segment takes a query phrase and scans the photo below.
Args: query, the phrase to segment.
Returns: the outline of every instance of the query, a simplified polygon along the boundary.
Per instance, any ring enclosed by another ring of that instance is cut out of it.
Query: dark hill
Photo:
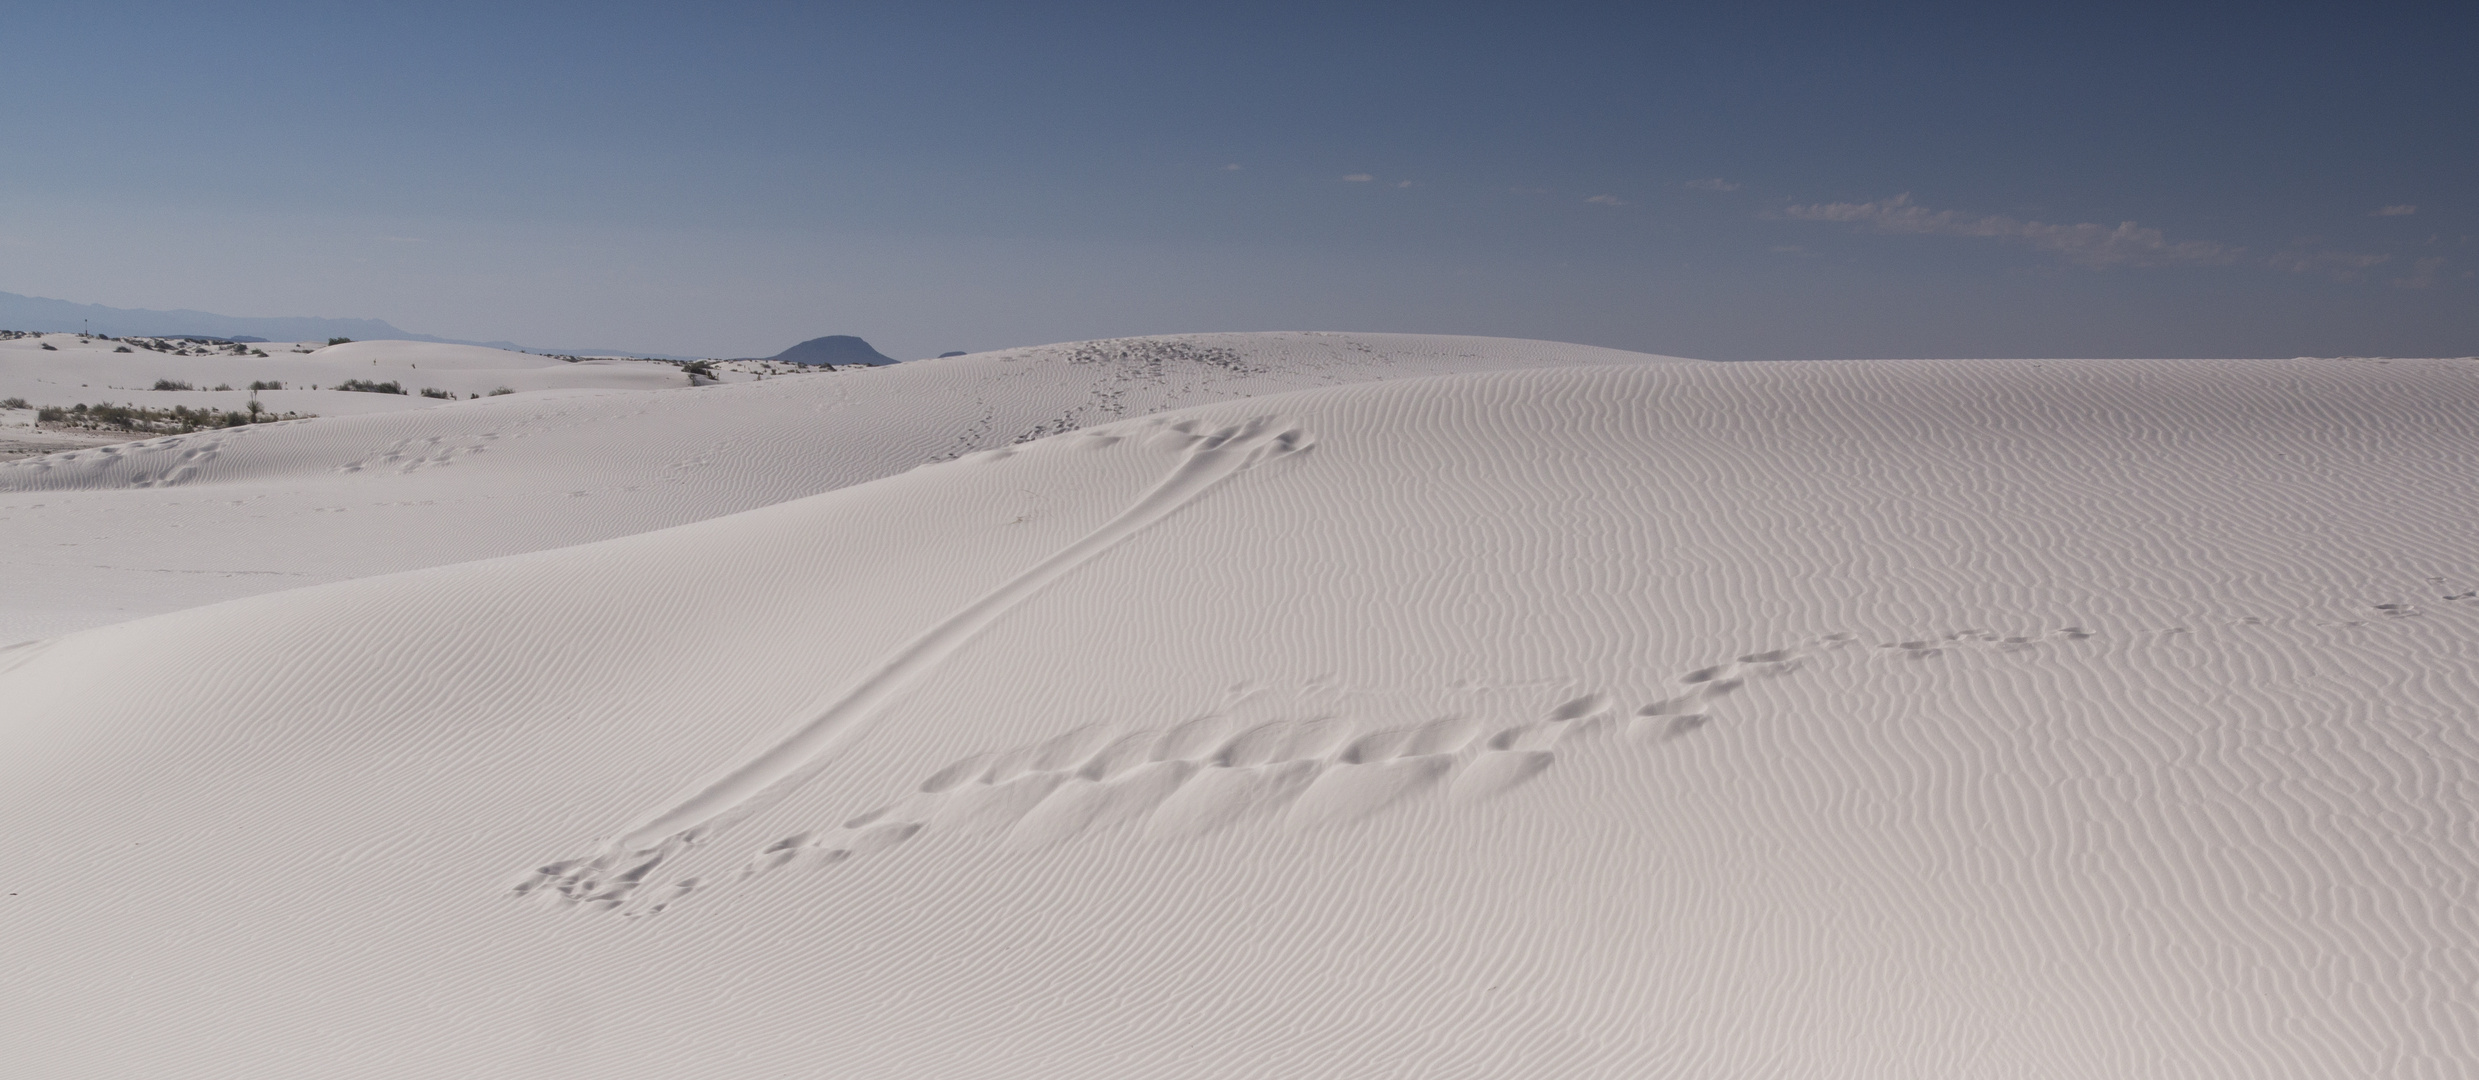
[[[804,341],[770,358],[777,361],[810,365],[838,365],[859,364],[876,366],[893,364],[899,362],[880,353],[858,336],[834,335]]]

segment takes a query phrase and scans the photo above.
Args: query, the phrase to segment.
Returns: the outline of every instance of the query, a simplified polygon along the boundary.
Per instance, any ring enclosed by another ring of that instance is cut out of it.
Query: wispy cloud
[[[2399,288],[2422,289],[2431,288],[2437,284],[2441,271],[2447,260],[2442,257],[2425,257],[2414,261],[2412,273],[2404,277],[2392,279],[2391,284]]]
[[[1688,181],[1684,186],[1691,189],[1720,192],[1728,192],[1740,190],[1743,185],[1718,177]]]
[[[1907,194],[1872,202],[1793,205],[1785,211],[1790,217],[1803,220],[1845,222],[1867,225],[1880,232],[1994,239],[2020,243],[2056,254],[2073,263],[2096,268],[2116,266],[2223,265],[2238,261],[2242,248],[2209,241],[2170,241],[2159,229],[2126,222],[2111,226],[2090,223],[2054,224],[1951,210],[1933,210],[1913,204]]]
[[[1410,180],[1402,180],[1393,185],[1397,188],[1408,188],[1414,186],[1414,182]]]
[[[1624,201],[1612,195],[1600,194],[1585,198],[1584,202],[1591,204],[1616,207],[1626,205]]]
[[[1341,178],[1343,181],[1359,183],[1371,182],[1376,179],[1372,174],[1362,173],[1355,173],[1346,175]]]
[[[2277,253],[2265,259],[2265,264],[2274,269],[2298,273],[2316,272],[2341,280],[2355,279],[2369,269],[2390,260],[2391,255],[2323,250],[2319,251],[2286,251]]]
[[[2369,215],[2382,217],[2405,216],[2415,214],[2418,208],[2413,204],[2396,204],[2381,207]]]

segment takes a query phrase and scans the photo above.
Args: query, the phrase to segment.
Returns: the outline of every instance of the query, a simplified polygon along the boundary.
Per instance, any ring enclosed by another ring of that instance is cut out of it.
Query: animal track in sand
[[[456,458],[486,452],[489,443],[501,437],[495,431],[469,436],[433,435],[415,439],[400,439],[367,456],[337,467],[333,471],[340,473],[357,473],[369,470],[391,468],[402,474],[452,464]]]
[[[1686,671],[1666,681],[1672,693],[1628,711],[1611,692],[1588,692],[1549,704],[1533,720],[1494,726],[1468,715],[1448,715],[1414,725],[1370,729],[1345,716],[1321,714],[1244,724],[1221,710],[1160,727],[1118,731],[1090,724],[1042,741],[970,754],[930,773],[896,800],[827,828],[794,833],[762,847],[723,880],[743,881],[789,867],[835,867],[930,832],[989,837],[1019,851],[1051,847],[1103,829],[1131,825],[1152,841],[1177,841],[1267,819],[1294,833],[1346,825],[1418,798],[1440,797],[1462,805],[1495,798],[1545,775],[1563,759],[1595,743],[1654,748],[1705,730],[1713,724],[1713,704],[1754,680],[1788,677],[1822,655],[1860,645],[1855,635],[1839,633]],[[632,904],[651,870],[678,850],[659,847],[626,859],[594,857],[544,865],[518,885],[515,892],[632,915],[652,915],[717,882],[692,878],[660,891],[660,899]],[[1874,655],[1908,664],[1955,652],[2020,653],[2050,642],[2088,641],[2094,632],[2075,625],[2044,634],[2005,636],[1977,628],[1879,645]]]

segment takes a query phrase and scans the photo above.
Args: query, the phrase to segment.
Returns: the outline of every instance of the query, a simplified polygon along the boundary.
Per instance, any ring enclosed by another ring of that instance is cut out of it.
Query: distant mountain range
[[[502,341],[472,341],[408,332],[381,320],[304,317],[240,317],[190,310],[125,309],[0,292],[0,329],[55,332],[91,332],[113,336],[203,336],[229,339],[248,337],[276,341],[311,341],[342,337],[358,340],[403,340],[474,345],[522,351],[577,354],[638,356],[674,360],[695,358],[610,349],[546,349]]]

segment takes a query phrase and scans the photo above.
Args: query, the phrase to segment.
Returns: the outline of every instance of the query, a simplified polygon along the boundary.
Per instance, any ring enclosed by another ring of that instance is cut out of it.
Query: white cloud
[[[1394,186],[1397,188],[1408,188],[1413,186],[1413,181],[1407,180],[1397,182]]]
[[[1614,196],[1606,194],[1601,194],[1586,198],[1584,201],[1590,204],[1609,206],[1613,207],[1626,205],[1626,203]]]
[[[1365,173],[1355,173],[1343,176],[1341,179],[1347,182],[1372,182],[1375,178],[1373,175]]]
[[[1718,177],[1690,181],[1683,185],[1691,189],[1720,192],[1727,192],[1740,190],[1743,185]]]
[[[2384,206],[2373,212],[2370,216],[2406,216],[2414,214],[2417,210],[2417,206],[2413,204],[2397,204]]]
[[[1793,205],[1785,212],[1794,219],[1862,223],[1880,232],[1986,238],[2017,242],[2057,254],[2071,262],[2091,267],[2187,264],[2223,265],[2235,262],[2243,249],[2208,241],[2168,241],[2161,230],[2126,221],[2112,227],[2093,223],[2051,224],[1996,215],[1976,215],[1954,210],[1932,210],[1912,204],[1908,194],[1874,202]]]

